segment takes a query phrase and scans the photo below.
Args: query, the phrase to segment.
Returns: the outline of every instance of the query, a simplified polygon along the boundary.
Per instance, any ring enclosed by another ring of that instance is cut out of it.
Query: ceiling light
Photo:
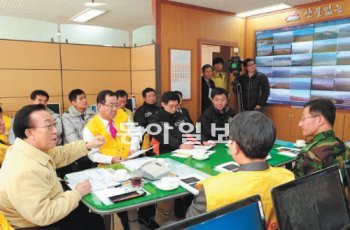
[[[281,4],[273,5],[266,7],[261,8],[249,11],[238,13],[235,15],[238,17],[247,17],[260,14],[276,11],[285,9],[289,8],[293,7],[292,6],[282,3]]]
[[[86,6],[91,7],[103,6],[108,4],[104,3],[95,2],[95,0],[90,1],[92,2],[88,2],[84,5]]]
[[[83,23],[88,21],[102,14],[107,12],[106,10],[92,9],[89,8],[85,10],[76,15],[69,19],[72,21],[79,22]]]

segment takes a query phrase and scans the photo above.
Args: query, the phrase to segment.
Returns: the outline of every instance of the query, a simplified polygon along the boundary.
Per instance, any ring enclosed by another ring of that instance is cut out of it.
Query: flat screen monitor
[[[266,229],[266,226],[262,209],[260,196],[256,195],[240,201],[198,216],[179,221],[171,225],[165,226],[161,229],[166,229],[173,230],[178,229],[197,230],[213,230],[211,229],[230,230],[234,229],[241,230],[249,230],[253,229],[255,230]]]
[[[338,164],[333,166],[306,176],[274,188],[272,191],[272,196],[278,223],[281,230],[286,230],[290,229],[297,230],[302,230],[306,229],[311,230],[315,229],[320,230],[325,229],[329,230],[336,229],[340,229],[350,223],[347,201],[344,192]]]
[[[58,114],[60,114],[60,110],[61,112],[60,108],[60,104],[58,103],[48,103],[47,106],[49,109]]]

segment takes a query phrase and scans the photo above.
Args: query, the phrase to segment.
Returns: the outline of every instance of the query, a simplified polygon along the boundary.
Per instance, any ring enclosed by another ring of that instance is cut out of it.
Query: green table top
[[[109,214],[114,212],[118,212],[140,207],[181,196],[189,193],[181,187],[171,191],[163,191],[156,188],[156,186],[151,183],[147,183],[142,187],[151,194],[146,195],[146,196],[135,198],[110,205],[106,205],[93,194],[88,195],[83,198],[83,202],[96,213],[105,214]],[[229,153],[228,148],[223,144],[218,144],[214,149],[215,153],[210,156],[209,159],[201,161],[196,160],[191,157],[185,158],[180,158],[171,156],[171,153],[163,154],[156,157],[163,158],[169,158],[204,172],[210,175],[216,175],[220,173],[214,169],[217,165],[228,162],[233,160]],[[268,161],[271,166],[279,166],[284,165],[295,160],[295,158],[278,154],[276,148],[281,146],[290,147],[295,147],[292,143],[277,140],[273,148],[270,152],[272,158]],[[118,164],[107,166],[114,169],[124,168],[119,162]]]

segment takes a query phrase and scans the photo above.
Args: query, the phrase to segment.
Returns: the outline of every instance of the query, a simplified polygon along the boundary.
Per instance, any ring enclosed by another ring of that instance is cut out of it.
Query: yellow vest
[[[130,121],[134,122],[133,113],[131,112],[132,111],[126,108],[122,109],[124,110],[124,113],[125,111],[128,117],[129,117]]]
[[[101,153],[110,156],[120,156],[123,160],[129,156],[130,146],[130,139],[125,128],[126,127],[122,128],[122,123],[127,122],[128,120],[128,116],[122,109],[118,109],[117,115],[114,119],[114,123],[117,129],[117,135],[115,139],[109,134],[101,120],[98,115],[94,116],[88,123],[86,127],[87,127],[94,136],[100,135],[105,138],[105,144],[99,147]]]
[[[218,72],[214,71],[214,72],[211,78],[210,79],[215,82],[214,83],[216,88],[223,88],[228,91],[229,90],[228,85],[228,78],[226,72],[221,72],[221,76],[222,75],[221,77]]]
[[[5,126],[5,133],[0,135],[0,140],[1,140],[6,143],[8,143],[8,134],[10,130],[11,126],[11,118],[5,115],[2,115],[2,119],[4,120]]]
[[[213,210],[257,194],[261,196],[262,203],[268,229],[277,229],[277,223],[273,208],[271,192],[272,188],[285,183],[294,179],[294,174],[286,169],[269,167],[269,169],[262,171],[240,171],[235,173],[229,172],[222,173],[217,176],[211,177],[200,182],[196,186],[198,190],[203,186],[205,191],[207,206],[207,211]]]
[[[14,230],[10,225],[6,219],[0,211],[0,230]]]

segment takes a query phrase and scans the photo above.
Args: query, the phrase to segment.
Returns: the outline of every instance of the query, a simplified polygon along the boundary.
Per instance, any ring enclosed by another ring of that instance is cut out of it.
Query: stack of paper
[[[89,180],[89,183],[90,181],[92,187],[92,191],[96,191],[99,190],[113,187],[120,186],[120,183],[116,181],[112,180],[113,173],[114,169],[111,173],[111,169],[106,169],[96,168],[94,169],[86,170],[78,172],[72,173],[66,175],[66,181],[68,186],[73,189],[75,188],[77,184],[85,180]]]

